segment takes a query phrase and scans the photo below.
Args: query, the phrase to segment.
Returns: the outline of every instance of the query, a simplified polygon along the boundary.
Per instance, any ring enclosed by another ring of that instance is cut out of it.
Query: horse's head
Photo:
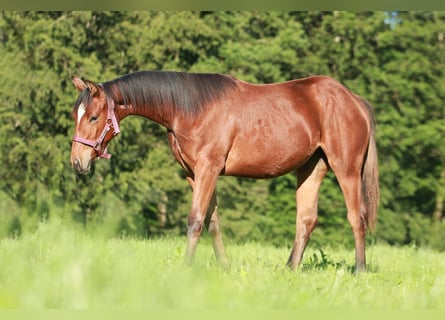
[[[73,139],[71,154],[71,163],[74,169],[79,173],[88,173],[92,166],[93,161],[98,157],[105,158],[111,157],[106,151],[107,144],[113,137],[119,133],[119,128],[114,109],[114,100],[107,96],[102,85],[94,83],[90,81],[82,81],[80,78],[74,77],[72,79],[74,86],[81,92],[74,106],[73,113],[73,117],[75,121],[75,131]]]

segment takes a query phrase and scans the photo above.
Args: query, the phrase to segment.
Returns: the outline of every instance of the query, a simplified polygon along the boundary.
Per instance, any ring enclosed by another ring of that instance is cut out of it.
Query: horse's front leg
[[[205,221],[206,226],[208,231],[212,238],[212,242],[214,250],[215,255],[217,260],[223,267],[228,268],[229,264],[225,250],[220,229],[220,225],[218,213],[218,208],[217,204],[216,191],[214,191],[210,203]]]
[[[186,251],[185,262],[187,264],[191,264],[195,255],[196,247],[204,225],[206,214],[209,209],[209,205],[215,190],[217,179],[221,171],[221,166],[216,165],[214,161],[210,161],[206,158],[202,158],[196,164],[195,169],[193,187],[193,193],[191,210],[188,219],[188,228],[187,232],[188,242]]]
[[[229,264],[225,250],[222,238],[218,213],[217,199],[215,190],[212,195],[205,219],[205,225],[208,231],[212,238],[212,242],[214,250],[215,255],[217,260],[223,267],[228,268]],[[187,180],[194,191],[194,182],[193,178],[189,176]]]

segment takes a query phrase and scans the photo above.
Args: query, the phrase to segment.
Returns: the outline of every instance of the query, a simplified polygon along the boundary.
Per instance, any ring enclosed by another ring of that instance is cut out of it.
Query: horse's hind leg
[[[348,153],[349,158],[343,160],[342,156],[338,156],[339,152],[326,151],[329,161],[330,168],[332,169],[337,179],[344,196],[347,212],[347,217],[352,229],[355,243],[356,272],[364,271],[366,263],[365,258],[365,240],[366,224],[365,217],[366,211],[364,204],[362,193],[362,182],[361,167],[364,151],[358,152],[349,146],[350,152]],[[343,147],[348,147],[345,143]],[[354,153],[358,156],[353,157]]]
[[[322,180],[326,174],[328,170],[326,162],[322,156],[321,151],[317,151],[313,157],[301,167],[297,169],[297,185],[296,196],[297,206],[296,229],[296,236],[290,256],[287,263],[288,268],[295,269],[301,262],[305,248],[312,232],[317,222],[318,204],[318,194]]]
[[[223,243],[220,228],[220,224],[218,214],[217,200],[216,195],[216,190],[212,196],[206,218],[205,223],[207,229],[212,238],[213,247],[214,249],[215,255],[218,261],[222,266],[227,267],[229,266],[228,260],[226,254]]]
[[[362,201],[361,178],[360,170],[355,170],[355,174],[353,170],[348,174],[336,173],[336,175],[344,196],[347,209],[347,217],[353,232],[355,243],[355,256],[356,260],[355,273],[364,271],[366,266],[365,251],[365,241],[366,225],[365,220],[362,214]]]

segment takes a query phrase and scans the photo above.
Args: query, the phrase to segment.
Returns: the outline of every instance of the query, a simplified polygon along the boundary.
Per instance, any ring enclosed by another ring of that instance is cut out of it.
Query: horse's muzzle
[[[82,164],[80,160],[76,158],[72,163],[72,165],[77,174],[86,174],[90,172],[91,168],[91,160],[86,163],[87,164]]]

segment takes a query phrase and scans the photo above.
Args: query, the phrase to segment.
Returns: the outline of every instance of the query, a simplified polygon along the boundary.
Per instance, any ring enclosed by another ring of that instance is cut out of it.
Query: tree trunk
[[[436,197],[436,202],[435,209],[433,213],[433,222],[439,222],[443,218],[444,210],[444,204],[445,184],[445,165],[443,165],[442,168],[440,178],[439,177],[438,189]]]

